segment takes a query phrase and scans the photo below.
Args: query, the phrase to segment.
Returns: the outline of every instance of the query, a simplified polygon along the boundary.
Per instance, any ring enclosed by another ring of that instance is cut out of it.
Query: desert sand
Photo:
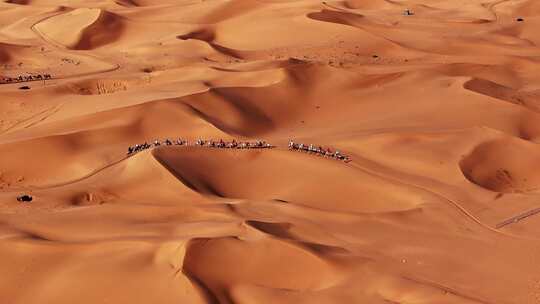
[[[277,303],[456,304],[540,304],[540,42],[540,2],[535,0],[350,0],[339,1],[231,0],[5,0],[0,2],[0,304],[191,303],[250,304]],[[127,148],[140,143],[180,137],[192,142],[198,138],[245,141],[264,140],[275,146],[271,149],[216,149],[193,146],[159,146],[126,156]],[[351,157],[349,162],[287,149],[289,140],[336,149]],[[33,196],[31,203],[16,200],[22,194]]]

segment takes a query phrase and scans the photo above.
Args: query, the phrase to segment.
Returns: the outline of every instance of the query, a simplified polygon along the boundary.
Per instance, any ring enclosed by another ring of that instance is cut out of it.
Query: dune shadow
[[[247,220],[246,224],[260,231],[278,238],[285,239],[292,241],[316,254],[326,255],[329,254],[345,254],[350,252],[342,247],[327,245],[323,244],[304,241],[298,239],[298,237],[291,233],[290,230],[293,226],[291,223],[274,223],[251,220]]]
[[[244,52],[239,51],[234,49],[223,46],[214,42],[216,37],[214,29],[202,28],[203,29],[196,30],[183,35],[179,35],[175,38],[182,40],[192,40],[190,39],[202,41],[208,44],[212,48],[218,52],[224,55],[238,59],[245,59],[246,56],[243,55]]]
[[[272,130],[276,127],[271,117],[262,109],[256,105],[256,101],[249,97],[250,92],[257,89],[253,88],[212,88],[207,92],[193,95],[182,98],[181,101],[195,114],[216,127],[226,133],[248,137],[260,135],[264,134]]]
[[[191,175],[184,174],[181,170],[178,170],[162,158],[160,153],[160,149],[152,150],[152,154],[157,161],[172,174],[182,183],[189,188],[196,192],[206,195],[214,196],[219,197],[226,197],[210,183],[204,179]]]
[[[488,80],[479,78],[474,78],[464,83],[463,87],[468,90],[484,95],[518,105],[523,106],[535,112],[540,112],[540,101],[539,103],[540,93],[536,92],[523,92]]]
[[[365,17],[361,14],[357,14],[346,12],[341,12],[325,9],[318,12],[307,13],[307,17],[314,20],[333,23],[340,24],[357,27],[358,20],[359,21]]]

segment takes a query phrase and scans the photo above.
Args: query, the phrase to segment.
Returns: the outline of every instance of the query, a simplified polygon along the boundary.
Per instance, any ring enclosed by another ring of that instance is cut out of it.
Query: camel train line
[[[337,150],[332,152],[330,148],[326,148],[326,149],[321,146],[316,147],[312,144],[307,145],[302,143],[296,143],[290,140],[288,146],[289,150],[296,151],[304,152],[317,155],[319,156],[328,157],[343,161],[347,163],[351,161],[350,157],[341,153]]]
[[[234,140],[226,142],[221,139],[218,141],[211,140],[197,139],[194,143],[190,143],[186,140],[179,138],[175,140],[165,139],[164,141],[156,140],[151,143],[146,142],[128,147],[127,156],[130,156],[136,153],[153,147],[166,146],[194,146],[212,148],[237,149],[267,149],[274,148],[274,146],[264,141],[260,140],[252,142],[246,141],[238,141]],[[320,146],[316,147],[311,144],[309,145],[300,143],[296,143],[291,140],[288,146],[289,150],[304,152],[343,161],[347,163],[351,161],[350,157],[341,153],[337,150],[333,152],[330,148],[324,148]]]
[[[158,147],[162,145],[169,146],[175,145],[180,146],[196,146],[214,148],[221,148],[244,149],[256,149],[271,148],[275,147],[263,141],[247,142],[238,142],[234,140],[227,142],[220,139],[219,141],[199,139],[192,144],[191,144],[186,140],[180,138],[176,140],[165,139],[164,141],[156,140],[152,143],[146,142],[142,144],[137,144],[133,146],[128,147],[127,156],[153,147]]]
[[[45,80],[49,80],[53,77],[49,74],[38,74],[36,75],[28,75],[24,76],[20,75],[17,77],[0,77],[0,84],[18,83],[23,82],[36,81]]]

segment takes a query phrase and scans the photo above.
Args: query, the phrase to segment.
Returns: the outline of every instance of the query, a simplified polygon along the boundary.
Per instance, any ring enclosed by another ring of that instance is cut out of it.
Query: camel
[[[403,15],[407,16],[411,16],[414,15],[414,11],[413,13],[410,9],[406,9],[403,13]]]
[[[290,139],[288,146],[289,149],[291,150],[295,149],[295,145],[293,141],[291,140]]]

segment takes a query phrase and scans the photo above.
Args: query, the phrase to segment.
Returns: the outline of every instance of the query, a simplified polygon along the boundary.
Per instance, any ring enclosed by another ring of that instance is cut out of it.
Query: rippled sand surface
[[[0,3],[0,304],[188,303],[255,304],[272,303],[529,304],[540,303],[540,208],[540,1],[530,0],[347,0],[343,1],[183,0],[5,0]],[[189,146],[162,146],[126,156],[128,146],[178,136],[192,142],[198,138],[249,141],[263,139],[277,147],[271,149],[223,149]],[[351,163],[287,149],[288,140],[331,148],[351,157]],[[32,196],[32,202],[19,202],[16,198],[24,193]]]

